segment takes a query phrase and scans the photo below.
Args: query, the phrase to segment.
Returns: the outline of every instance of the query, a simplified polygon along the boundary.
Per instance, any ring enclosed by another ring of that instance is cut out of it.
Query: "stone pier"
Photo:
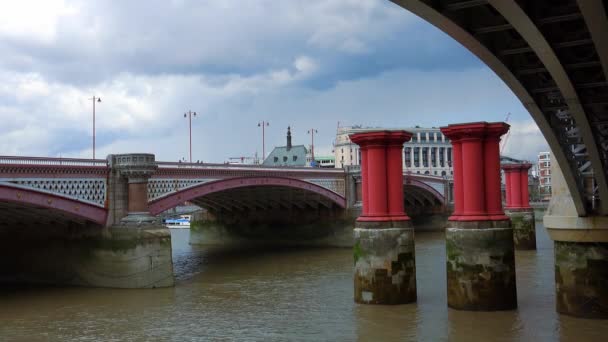
[[[446,231],[447,283],[448,304],[450,308],[461,310],[482,311],[509,310],[517,307],[513,234],[509,219],[502,210],[499,149],[500,137],[508,131],[509,126],[505,123],[493,123],[479,122],[451,125],[441,128],[442,133],[452,141],[454,157],[454,194],[455,210],[449,219]]]
[[[130,288],[161,287],[174,286],[171,243],[170,231],[148,212],[148,199],[147,190],[148,180],[158,168],[153,154],[125,154],[108,156],[114,177],[127,178],[127,215],[107,228],[109,234],[104,238],[108,245],[121,247],[117,249],[99,251],[99,256],[108,269],[108,277],[97,280],[98,286]]]
[[[351,140],[360,146],[361,150],[362,193],[363,203],[362,213],[355,223],[354,238],[354,278],[355,302],[366,304],[402,304],[415,302],[417,297],[416,287],[414,233],[410,219],[405,213],[403,203],[402,149],[403,143],[410,140],[412,134],[404,131],[375,131],[350,135]]]
[[[575,317],[608,319],[608,216],[597,216],[579,217],[575,209],[574,203],[561,170],[556,161],[552,158],[551,167],[552,197],[544,219],[544,225],[554,243],[555,256],[556,306],[557,312]]]
[[[504,171],[506,198],[505,213],[511,219],[515,248],[519,250],[532,250],[536,249],[536,238],[534,210],[529,203],[528,178],[528,171],[532,165],[528,163],[511,163],[501,165]]]

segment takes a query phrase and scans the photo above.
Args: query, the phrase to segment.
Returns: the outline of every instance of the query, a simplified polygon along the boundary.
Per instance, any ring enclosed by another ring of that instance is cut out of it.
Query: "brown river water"
[[[517,252],[516,259],[519,309],[515,311],[485,313],[456,311],[447,308],[444,241],[442,233],[417,233],[416,240],[418,303],[396,306],[354,305],[352,278],[353,257],[350,249],[251,249],[225,250],[214,248],[189,246],[189,230],[172,230],[176,284],[175,288],[131,290],[50,287],[0,288],[0,341],[333,341],[608,341],[608,320],[583,320],[556,314],[554,297],[553,246],[542,226],[537,226],[538,251]]]

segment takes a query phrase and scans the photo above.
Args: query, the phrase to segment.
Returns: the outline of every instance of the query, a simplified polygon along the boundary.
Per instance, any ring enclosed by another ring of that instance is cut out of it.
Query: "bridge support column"
[[[528,171],[532,165],[528,163],[518,163],[516,164],[503,164],[502,167],[505,173],[506,204],[505,209],[505,213],[511,220],[513,232],[515,248],[519,250],[532,250],[536,249],[535,219],[533,207],[531,208],[529,202],[528,179]]]
[[[517,307],[513,234],[508,217],[504,215],[500,198],[500,168],[498,143],[501,136],[507,132],[509,126],[504,123],[478,123],[449,125],[440,129],[451,141],[454,147],[454,162],[455,170],[454,189],[465,194],[455,194],[455,207],[459,209],[449,219],[446,231],[447,282],[448,306],[453,309],[479,311],[511,310]],[[460,145],[461,153],[455,153]]]
[[[414,233],[410,219],[405,213],[403,205],[403,192],[402,153],[403,143],[411,139],[411,134],[404,131],[378,131],[354,134],[350,136],[351,140],[360,146],[362,153],[363,210],[355,225],[354,236],[354,257],[355,261],[354,276],[355,302],[366,304],[402,304],[415,302],[417,297],[415,267]]]
[[[150,154],[109,155],[109,162],[113,173],[118,177],[125,177],[128,181],[128,193],[127,200],[128,214],[117,223],[106,228],[106,232],[102,236],[91,253],[90,265],[92,269],[90,273],[95,277],[91,285],[103,287],[134,288],[162,287],[173,286],[173,277],[171,243],[171,238],[169,230],[158,222],[148,211],[147,198],[147,185],[149,177],[157,170],[154,155]],[[110,189],[110,191],[122,191],[119,189]]]
[[[559,313],[582,318],[595,318],[608,319],[608,216],[598,216],[578,217],[571,194],[568,189],[563,175],[555,159],[551,159],[551,175],[552,197],[544,219],[544,224],[550,236],[554,240],[556,295],[556,309]]]

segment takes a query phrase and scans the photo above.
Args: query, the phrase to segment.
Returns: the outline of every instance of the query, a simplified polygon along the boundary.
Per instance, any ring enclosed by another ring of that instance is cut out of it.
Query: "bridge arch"
[[[346,201],[345,197],[328,189],[313,183],[297,179],[281,177],[237,177],[208,182],[179,191],[154,200],[149,203],[149,210],[152,215],[156,215],[162,212],[175,207],[186,201],[193,201],[211,195],[232,190],[255,188],[279,188],[292,189],[318,195],[323,200],[334,204],[341,208],[346,208]],[[237,203],[241,200],[237,198],[232,201]],[[206,202],[207,206],[213,206],[213,204]],[[223,207],[219,203],[217,207]]]
[[[555,159],[560,166],[578,215],[585,216],[593,212],[608,215],[608,183],[605,168],[608,163],[608,156],[605,152],[606,131],[603,123],[605,110],[597,105],[607,92],[597,92],[605,86],[608,75],[608,45],[604,43],[606,34],[599,28],[606,24],[602,2],[585,1],[586,6],[571,6],[567,15],[558,11],[564,8],[558,6],[552,12],[549,2],[541,2],[537,5],[498,0],[470,1],[390,0],[430,23],[450,36],[474,54],[499,76],[518,98],[531,115],[547,141]],[[573,20],[579,20],[582,24],[576,33],[586,39],[570,40],[558,29],[553,32],[545,27]],[[586,60],[577,60],[573,49],[583,49]],[[597,186],[589,187],[588,179],[592,174]],[[600,82],[585,75],[605,76]],[[597,68],[598,72],[593,73],[579,72],[591,68]],[[594,130],[590,121],[594,116],[598,122]],[[564,53],[564,49],[570,49],[569,53]]]
[[[442,204],[445,204],[446,201],[444,195],[434,188],[428,184],[420,180],[416,179],[412,177],[406,177],[404,183],[404,188],[406,188],[406,197],[407,195],[407,188],[411,189],[415,190],[415,191],[419,189],[430,195],[431,198],[437,201]]]
[[[102,225],[106,225],[107,211],[105,208],[52,193],[33,190],[17,185],[0,183],[0,203],[9,203],[13,205],[10,209],[22,209],[41,208],[50,210],[49,216],[60,216],[64,220],[70,220],[70,217],[86,221],[90,221]],[[18,207],[23,206],[23,208]]]

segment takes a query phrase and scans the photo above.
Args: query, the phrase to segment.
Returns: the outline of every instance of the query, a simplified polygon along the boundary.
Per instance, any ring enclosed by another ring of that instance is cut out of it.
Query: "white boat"
[[[169,228],[176,229],[181,229],[179,228],[188,229],[190,228],[190,215],[181,215],[180,218],[174,219],[165,219],[164,222],[165,226]]]

